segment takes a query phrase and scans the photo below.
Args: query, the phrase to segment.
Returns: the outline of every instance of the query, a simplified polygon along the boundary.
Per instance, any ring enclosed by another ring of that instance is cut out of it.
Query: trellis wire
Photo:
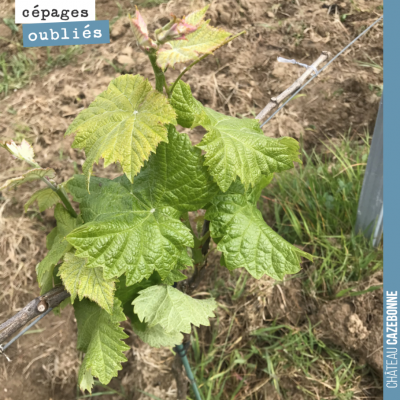
[[[373,23],[352,41],[346,46],[336,55],[322,68],[314,75],[304,84],[287,100],[264,122],[259,126],[261,127],[263,126],[267,123],[291,100],[305,87],[314,79],[326,68],[337,58],[344,52],[353,44],[367,32],[381,20],[383,19],[383,15]]]

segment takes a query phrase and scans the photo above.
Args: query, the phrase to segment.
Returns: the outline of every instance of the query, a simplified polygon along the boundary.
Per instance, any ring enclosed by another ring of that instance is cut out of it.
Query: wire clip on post
[[[282,57],[278,57],[277,60],[278,62],[287,63],[298,65],[307,69],[313,69],[314,73],[317,74],[318,72],[317,68],[316,67],[311,65],[312,66],[298,62],[294,59],[286,59]]]

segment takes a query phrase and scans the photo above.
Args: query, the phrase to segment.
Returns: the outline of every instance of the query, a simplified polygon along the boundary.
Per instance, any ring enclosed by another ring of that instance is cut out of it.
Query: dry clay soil
[[[253,118],[274,97],[286,88],[305,71],[301,67],[276,62],[278,56],[310,64],[325,50],[335,54],[382,14],[381,1],[345,1],[332,8],[329,2],[314,0],[281,1],[278,6],[275,1],[240,0],[212,1],[208,14],[212,24],[234,33],[244,29],[248,32],[196,66],[185,79],[191,85],[194,96],[204,104],[228,115]],[[9,139],[24,136],[34,144],[37,161],[44,167],[56,169],[58,182],[62,182],[81,169],[85,154],[71,149],[73,137],[64,137],[64,132],[75,116],[106,88],[110,80],[122,73],[142,74],[153,82],[152,71],[145,56],[135,47],[127,18],[120,18],[112,27],[110,44],[89,46],[68,65],[34,79],[25,87],[0,100],[0,135]],[[379,102],[376,90],[382,83],[381,68],[360,66],[356,61],[373,62],[382,66],[382,26],[378,25],[340,57],[302,92],[305,96],[295,99],[263,128],[267,136],[276,137],[288,135],[302,140],[306,148],[320,147],[320,151],[326,151],[319,141],[325,138],[340,141],[341,135],[350,131],[355,139],[364,136],[367,129],[372,132]],[[59,316],[49,316],[35,326],[35,331],[19,340],[7,351],[12,363],[0,356],[0,399],[62,400],[76,398],[76,376],[81,357],[76,350],[76,323],[71,306],[66,308]],[[34,191],[35,185],[27,185],[11,192],[2,192],[0,199],[0,321],[7,319],[38,294],[35,266],[45,255],[45,236],[55,224],[52,212],[23,214],[23,205]],[[314,318],[324,321],[323,339],[340,346],[382,373],[381,355],[382,292],[375,292],[350,303],[329,303],[314,313]],[[152,350],[132,335],[127,341],[131,348],[127,355],[128,361],[118,379],[128,391],[134,386],[165,399],[176,398],[175,385],[168,366],[172,358],[170,350]],[[184,15],[205,3],[172,1],[143,11],[150,31],[167,23],[169,14]],[[18,176],[25,167],[0,152],[0,181]],[[111,19],[119,13],[118,5],[111,1],[100,0],[96,2],[97,19]],[[243,313],[243,325],[253,329],[263,323],[262,311]],[[118,167],[95,167],[94,174],[111,177],[121,172]],[[306,314],[300,296],[297,321],[292,321],[293,313],[277,315],[295,324]],[[6,1],[0,5],[0,18],[13,15],[13,4]],[[2,41],[0,47],[8,56],[18,52],[14,44]],[[286,296],[296,301],[298,288],[288,285]],[[37,63],[44,63],[45,49],[36,49]],[[193,143],[199,143],[203,132],[190,133]],[[121,7],[132,12],[132,4],[120,1]],[[177,68],[168,72],[171,80],[181,71]],[[0,34],[9,34],[4,26],[0,24]],[[134,399],[145,398],[136,392]],[[127,322],[125,331],[132,333]]]

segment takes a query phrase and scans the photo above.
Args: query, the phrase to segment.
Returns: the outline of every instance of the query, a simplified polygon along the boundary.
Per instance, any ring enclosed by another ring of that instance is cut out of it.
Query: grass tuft
[[[74,61],[74,58],[83,51],[81,46],[68,46],[55,49],[46,48],[46,55],[43,63],[39,63],[37,54],[28,50],[11,55],[4,53],[0,53],[0,97],[6,96],[12,91],[20,89],[29,83],[34,77],[43,76],[55,68],[63,67]]]

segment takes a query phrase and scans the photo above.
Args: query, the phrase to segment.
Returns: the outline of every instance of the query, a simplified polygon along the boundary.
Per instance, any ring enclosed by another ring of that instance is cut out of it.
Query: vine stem
[[[173,95],[172,94],[176,85],[183,75],[192,68],[192,67],[212,53],[206,53],[190,64],[189,66],[185,67],[173,84],[169,92],[169,95]],[[247,32],[245,31],[241,31],[241,32],[231,37],[222,43],[219,47],[221,47],[225,45],[239,36]]]
[[[188,279],[186,283],[187,287],[187,292],[188,294],[192,293],[194,289],[196,289],[200,282],[202,278],[204,271],[208,265],[208,258],[210,242],[211,238],[209,229],[210,225],[210,221],[206,220],[205,219],[202,229],[201,235],[201,239],[204,240],[201,247],[201,251],[203,258],[203,262],[199,265],[195,265],[195,270],[192,276]]]
[[[62,201],[70,215],[74,218],[77,218],[78,216],[71,204],[62,187],[58,187],[55,191],[58,195],[61,201]]]
[[[163,71],[162,70],[157,64],[157,56],[155,52],[154,51],[149,53],[148,52],[148,56],[152,65],[156,80],[156,90],[160,92],[161,93],[163,93],[164,85],[167,91],[167,95],[169,95],[166,84],[165,76]]]
[[[187,381],[183,378],[182,371],[182,364],[184,367],[188,378],[191,384],[192,389],[195,395],[196,400],[202,400],[200,393],[198,388],[186,354],[186,348],[190,346],[190,335],[184,333],[184,338],[182,343],[173,347],[176,354],[172,363],[171,368],[177,384],[177,400],[185,400],[187,392]],[[199,239],[202,258],[201,262],[195,265],[195,270],[190,278],[180,282],[176,282],[174,286],[180,291],[189,295],[198,285],[202,277],[204,269],[207,267],[207,257],[209,252],[210,236],[209,227],[210,223],[208,220],[204,220],[201,235]],[[190,230],[195,238],[196,236],[191,226],[188,213],[186,213],[181,220]],[[196,238],[195,240],[195,248],[196,246]]]
[[[45,177],[42,177],[41,180],[46,183],[46,185],[50,188],[57,194],[69,213],[73,218],[77,218],[78,216],[71,204],[62,187],[52,183]],[[25,160],[28,164],[35,168],[41,168],[41,166],[37,163],[26,160]]]

